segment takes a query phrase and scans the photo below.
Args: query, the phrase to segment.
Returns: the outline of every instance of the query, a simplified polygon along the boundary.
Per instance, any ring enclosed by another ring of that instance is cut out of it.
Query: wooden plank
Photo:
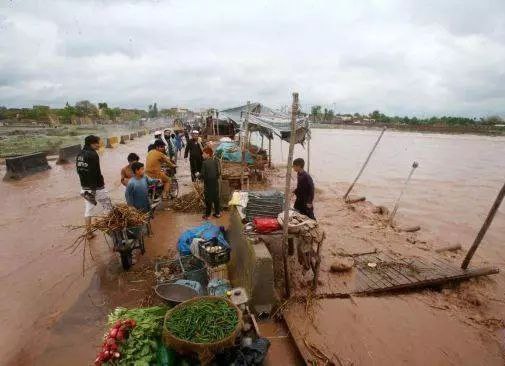
[[[383,292],[389,292],[401,290],[412,289],[432,286],[439,285],[450,282],[463,280],[475,277],[499,273],[499,268],[487,267],[485,268],[477,268],[466,272],[459,275],[454,275],[449,277],[441,278],[441,277],[428,280],[420,281],[409,284],[401,285],[385,289],[386,288],[378,289],[373,289],[366,292],[367,294]]]
[[[403,273],[393,266],[388,266],[385,271],[387,275],[395,281],[395,285],[399,285],[411,283],[413,281],[408,277],[403,274]],[[385,259],[386,262],[387,257],[382,255],[381,259]]]
[[[371,269],[367,271],[370,272],[376,271],[374,275],[381,277],[386,287],[397,286],[399,282],[400,278],[395,279],[397,276],[390,272],[387,267],[383,267],[377,270]],[[385,262],[385,263],[392,262],[385,256],[377,255],[373,255],[373,259],[371,258],[366,258],[376,263],[380,266],[380,263]],[[406,278],[399,283],[412,282],[412,281],[404,276],[402,277]]]
[[[408,271],[408,272],[404,270],[398,269],[402,274],[408,278],[413,282],[423,281],[427,280],[426,276],[419,274],[421,273],[417,273],[414,271]],[[412,263],[405,260],[405,259],[401,257],[395,258],[386,253],[383,254],[388,257],[389,257],[391,261],[405,264],[409,266],[413,264]]]

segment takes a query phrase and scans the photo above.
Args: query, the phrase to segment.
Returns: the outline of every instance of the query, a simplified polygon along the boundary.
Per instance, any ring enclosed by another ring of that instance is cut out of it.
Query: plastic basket
[[[214,267],[219,265],[228,263],[230,259],[230,254],[231,250],[221,245],[215,240],[205,241],[199,243],[199,255],[205,262]],[[209,248],[212,252],[208,251]]]

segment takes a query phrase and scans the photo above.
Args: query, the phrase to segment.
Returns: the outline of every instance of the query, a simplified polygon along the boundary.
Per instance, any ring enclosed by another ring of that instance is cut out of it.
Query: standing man
[[[199,135],[198,131],[193,130],[191,134],[191,138],[188,142],[185,151],[184,158],[187,158],[189,153],[190,168],[191,170],[191,176],[193,183],[196,179],[196,174],[201,172],[202,164],[202,160],[203,148],[201,144],[198,139]]]
[[[213,158],[213,150],[207,146],[203,151],[203,156],[204,160],[202,164],[201,174],[204,184],[204,193],[206,208],[203,218],[205,221],[209,218],[212,212],[212,206],[214,206],[214,217],[218,218],[221,217],[220,212],[219,182],[220,175],[219,162]]]
[[[140,159],[138,155],[134,153],[130,153],[127,158],[128,162],[128,165],[122,168],[121,173],[121,182],[125,188],[128,184],[128,181],[134,176],[134,172],[132,170],[132,164],[136,162],[139,162]]]
[[[76,168],[80,179],[81,189],[81,195],[85,200],[85,223],[87,230],[87,238],[91,239],[95,236],[91,231],[91,222],[92,216],[96,215],[98,202],[103,209],[107,210],[111,210],[111,201],[105,189],[104,179],[101,172],[99,157],[96,151],[99,149],[100,139],[98,136],[90,135],[85,138],[84,147],[79,153],[76,158]]]
[[[306,215],[311,219],[315,220],[313,204],[314,197],[314,193],[315,189],[312,177],[304,170],[304,166],[305,162],[302,158],[298,158],[293,161],[293,169],[297,174],[297,187],[293,192],[296,196],[296,200],[294,206],[294,208],[302,214]]]
[[[170,182],[169,178],[162,170],[162,165],[166,165],[171,168],[175,168],[176,166],[168,157],[165,152],[165,143],[161,140],[156,140],[154,144],[154,149],[148,152],[146,160],[146,167],[145,172],[147,176],[153,179],[158,179],[162,181],[164,186],[163,190],[163,194],[162,198],[167,200],[170,189]]]

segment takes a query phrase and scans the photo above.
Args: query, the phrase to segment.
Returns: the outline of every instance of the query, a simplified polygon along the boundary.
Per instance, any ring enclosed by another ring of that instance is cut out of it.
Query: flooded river
[[[43,364],[52,365],[68,364],[68,358],[56,361],[61,345],[69,356],[78,342],[91,342],[75,351],[76,359],[92,359],[94,343],[99,341],[105,310],[99,306],[104,298],[91,300],[89,291],[102,290],[101,297],[106,291],[108,277],[117,281],[117,263],[111,268],[111,254],[100,240],[95,245],[94,252],[96,261],[86,277],[82,278],[82,256],[64,251],[76,237],[62,226],[81,224],[84,206],[78,194],[78,179],[73,165],[57,166],[52,162],[53,169],[17,182],[1,182],[2,211],[0,223],[0,285],[3,297],[0,301],[0,344],[0,364],[17,365]],[[420,224],[428,235],[438,239],[439,243],[460,242],[465,248],[471,243],[505,178],[505,138],[462,135],[443,135],[393,132],[387,131],[353,193],[367,196],[370,201],[392,207],[414,160],[420,162],[401,204],[398,218],[401,223]],[[318,186],[324,190],[342,195],[368,154],[379,132],[368,130],[318,130],[313,131],[311,146],[311,172]],[[140,153],[146,151],[147,137],[105,152],[101,155],[102,167],[107,185],[113,198],[122,199],[123,191],[119,181],[119,170],[126,162],[126,155],[133,151]],[[477,254],[502,269],[505,262],[505,206],[501,208]],[[273,143],[273,162],[285,161],[287,154],[287,144]],[[74,337],[70,337],[56,326],[63,316],[73,327]],[[183,230],[184,223],[199,222],[198,214],[187,219],[181,216],[176,230]],[[66,311],[85,303],[86,308],[78,308],[77,317]],[[297,147],[296,157],[305,157],[305,150]],[[46,343],[52,345],[51,352],[47,351]],[[5,174],[5,166],[1,167],[0,175]],[[45,361],[34,364],[34,358]]]
[[[467,248],[472,242],[505,180],[505,137],[493,137],[470,135],[451,135],[414,133],[386,131],[374,154],[352,194],[364,195],[372,202],[392,209],[414,161],[419,164],[401,201],[397,217],[400,224],[418,224],[433,238],[442,243],[450,242],[460,243]],[[342,195],[354,179],[380,133],[373,130],[315,129],[312,132],[310,169],[316,184]],[[505,248],[502,244],[505,237],[505,203],[500,209],[482,244],[478,253],[497,265],[505,265]],[[272,149],[273,161],[286,162],[289,144],[275,142]],[[297,145],[294,157],[306,157],[308,151]]]

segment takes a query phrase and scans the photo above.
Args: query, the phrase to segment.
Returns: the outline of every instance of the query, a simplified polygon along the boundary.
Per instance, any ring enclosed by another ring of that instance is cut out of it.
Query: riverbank
[[[360,125],[311,123],[311,128],[318,129],[334,129],[357,130],[378,130],[384,128],[395,131],[441,134],[453,134],[457,135],[464,134],[469,134],[491,136],[505,136],[505,127],[482,125],[466,126],[468,125],[454,125],[456,126],[442,125],[438,126],[434,125],[421,125],[403,124],[405,125],[386,124]]]
[[[111,135],[120,135],[135,131],[139,129],[136,125],[126,125],[93,125],[71,126],[49,127],[36,127],[18,126],[0,127],[0,158],[42,152],[49,154],[56,154],[59,148],[70,145],[81,144],[85,136],[92,134],[105,138]]]

